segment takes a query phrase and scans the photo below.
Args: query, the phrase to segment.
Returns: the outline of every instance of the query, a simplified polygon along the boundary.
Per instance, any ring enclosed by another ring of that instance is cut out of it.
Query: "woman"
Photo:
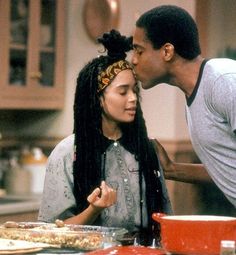
[[[107,55],[96,57],[82,69],[78,77],[74,105],[74,134],[68,137],[56,146],[49,158],[46,174],[43,196],[38,219],[42,221],[51,222],[61,218],[65,223],[80,224],[92,224],[113,227],[124,227],[130,231],[140,231],[144,229],[151,229],[153,224],[151,217],[153,212],[171,213],[170,203],[161,169],[152,143],[148,138],[139,99],[139,88],[131,65],[125,60],[127,51],[131,49],[132,39],[121,36],[119,32],[113,30],[109,33],[105,33],[99,40],[104,46],[107,51]]]

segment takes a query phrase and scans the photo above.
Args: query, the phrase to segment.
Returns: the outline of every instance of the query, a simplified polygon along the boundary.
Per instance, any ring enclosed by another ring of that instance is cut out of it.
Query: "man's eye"
[[[139,55],[143,54],[142,53],[142,50],[138,49],[135,49],[135,53]]]

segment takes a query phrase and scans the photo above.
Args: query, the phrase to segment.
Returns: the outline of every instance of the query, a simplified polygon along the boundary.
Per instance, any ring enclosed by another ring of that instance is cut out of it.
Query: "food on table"
[[[91,230],[89,231],[81,228],[76,230],[76,228],[72,225],[67,225],[62,221],[56,220],[55,224],[51,223],[29,222],[31,223],[23,222],[7,222],[0,226],[0,238],[29,241],[34,242],[38,242],[56,245],[63,247],[75,248],[83,250],[94,250],[102,247],[103,243],[103,236],[101,232]]]

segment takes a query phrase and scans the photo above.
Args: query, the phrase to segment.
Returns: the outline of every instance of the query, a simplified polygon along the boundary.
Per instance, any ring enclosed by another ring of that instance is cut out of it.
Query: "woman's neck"
[[[119,139],[122,135],[122,133],[120,127],[116,124],[118,123],[111,122],[107,122],[107,121],[102,123],[102,127],[103,135],[109,139],[111,140],[115,140],[115,141]]]

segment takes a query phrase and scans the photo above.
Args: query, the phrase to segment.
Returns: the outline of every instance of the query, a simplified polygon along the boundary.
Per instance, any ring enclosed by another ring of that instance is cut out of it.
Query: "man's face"
[[[132,62],[134,66],[137,77],[142,83],[142,86],[144,89],[148,89],[156,85],[156,84],[165,82],[167,77],[166,64],[163,58],[163,48],[158,49],[154,49],[151,42],[147,38],[145,34],[145,30],[141,28],[136,27],[135,32],[133,38],[133,43],[134,49],[132,58]]]

